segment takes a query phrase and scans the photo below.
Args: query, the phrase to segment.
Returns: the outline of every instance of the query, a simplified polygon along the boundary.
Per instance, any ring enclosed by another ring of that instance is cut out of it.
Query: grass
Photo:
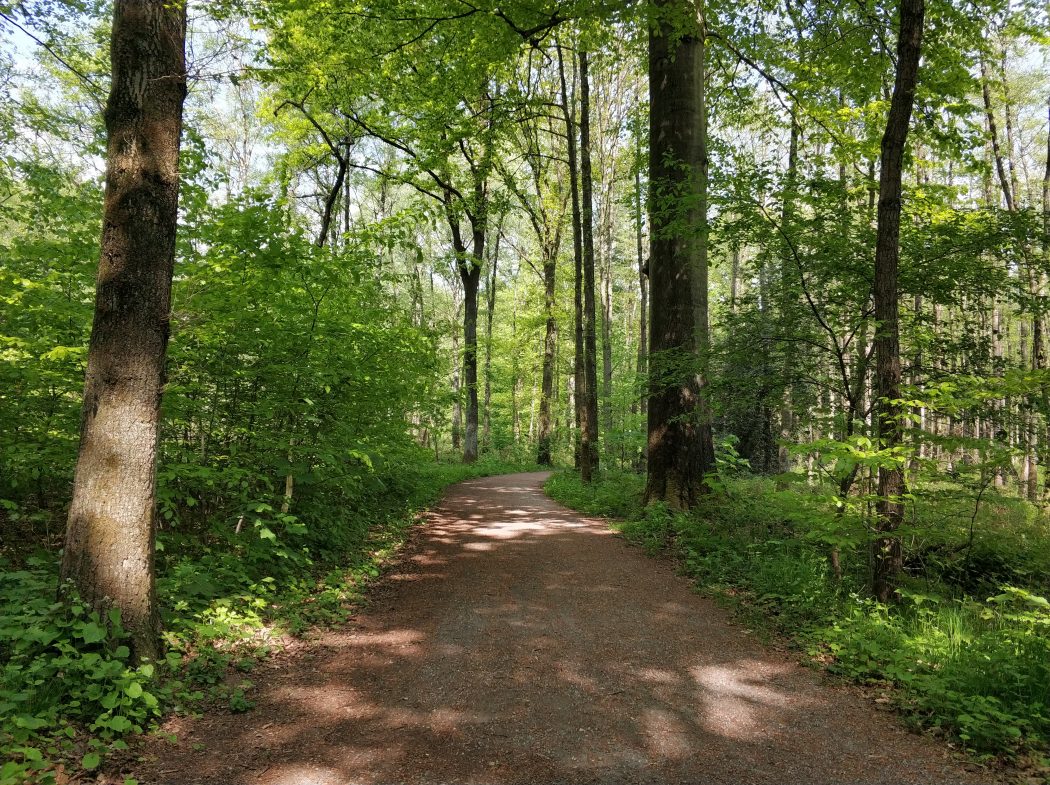
[[[958,741],[978,757],[1024,763],[1045,777],[1050,740],[1050,605],[1044,597],[1048,561],[1041,561],[1050,543],[1046,520],[1021,501],[996,498],[977,513],[973,548],[957,550],[969,535],[969,515],[962,520],[958,499],[940,494],[915,500],[906,536],[910,553],[926,555],[921,568],[915,562],[902,590],[902,602],[888,608],[867,597],[866,531],[857,508],[837,516],[825,497],[803,486],[778,492],[771,481],[747,476],[722,481],[725,490],[706,499],[691,515],[672,514],[659,505],[642,506],[643,478],[630,474],[607,474],[588,488],[572,473],[565,472],[552,476],[546,487],[552,497],[578,510],[621,519],[615,525],[631,540],[653,551],[671,552],[700,589],[726,598],[754,624],[794,641],[812,660],[854,681],[885,688],[910,722]],[[831,544],[838,544],[845,567],[841,580],[832,576],[828,556]],[[996,566],[995,575],[978,575],[981,564]]]
[[[495,460],[483,460],[473,465],[412,463],[396,465],[357,488],[357,503],[337,510],[326,507],[327,498],[316,499],[316,508],[282,528],[280,515],[266,510],[238,531],[225,520],[210,521],[205,528],[188,532],[172,526],[161,532],[157,587],[164,623],[165,657],[158,663],[133,663],[118,615],[104,620],[75,602],[71,608],[57,602],[57,556],[50,551],[21,556],[17,564],[0,562],[0,785],[56,782],[59,771],[76,776],[101,767],[108,751],[126,749],[125,736],[148,731],[169,713],[191,711],[205,703],[225,705],[234,712],[252,708],[250,673],[258,661],[280,647],[286,637],[346,620],[363,598],[366,590],[404,544],[421,510],[435,503],[447,485],[469,478],[524,469]]]

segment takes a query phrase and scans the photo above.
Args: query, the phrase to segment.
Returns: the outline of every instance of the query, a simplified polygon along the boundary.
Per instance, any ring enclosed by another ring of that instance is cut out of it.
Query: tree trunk
[[[452,212],[447,199],[446,203],[447,219],[451,231],[453,246],[456,255],[457,267],[464,291],[463,337],[464,341],[462,366],[463,370],[463,382],[466,387],[466,404],[464,412],[463,447],[463,463],[474,463],[478,456],[479,415],[477,338],[478,298],[485,246],[484,221],[477,216],[469,216],[472,229],[471,238],[472,246],[468,249],[463,239],[459,218]]]
[[[1014,208],[1013,197],[1000,149],[997,128],[990,93],[990,79],[986,62],[982,56],[980,64],[982,89],[982,95],[986,117],[987,128],[995,167],[1007,210],[1012,212]]]
[[[579,71],[581,91],[580,114],[580,151],[581,219],[583,254],[583,318],[584,364],[583,373],[585,384],[584,405],[582,411],[581,429],[583,434],[581,446],[581,478],[585,482],[590,482],[599,469],[598,434],[598,411],[595,282],[595,254],[593,232],[593,183],[591,157],[590,122],[590,95],[587,51],[581,51],[579,55]]]
[[[602,229],[606,236],[604,244],[605,250],[600,278],[602,319],[601,337],[602,353],[602,392],[601,415],[602,430],[608,441],[614,434],[613,402],[612,397],[613,390],[612,329],[613,308],[612,303],[612,259],[611,224]]]
[[[643,223],[643,201],[641,177],[641,143],[639,138],[636,147],[637,161],[635,175],[635,210],[637,267],[639,287],[639,337],[636,364],[637,380],[645,378],[647,372],[648,326],[649,315],[648,306],[648,268],[644,250]],[[647,394],[637,396],[640,414],[643,421],[647,418]],[[647,455],[647,444],[643,439],[641,456],[643,463]]]
[[[453,330],[452,342],[454,361],[452,384],[453,394],[452,428],[451,437],[453,451],[459,452],[462,444],[462,366],[462,360],[460,350],[460,342],[459,335]]]
[[[1050,259],[1050,131],[1047,136],[1046,161],[1042,185],[1042,213],[1044,238],[1043,247],[1044,263]],[[1050,417],[1047,412],[1047,397],[1044,392],[1043,399],[1043,415],[1046,421],[1043,431],[1041,443],[1044,472],[1044,479],[1043,502],[1050,501]],[[1044,359],[1043,354],[1042,329],[1040,325],[1039,335],[1041,339],[1037,350],[1032,350],[1042,366]],[[1048,98],[1048,128],[1050,128],[1050,98]],[[1041,326],[1042,314],[1036,316]]]
[[[473,244],[473,251],[468,261],[460,263],[460,274],[464,289],[464,351],[463,364],[466,389],[466,399],[463,450],[463,463],[474,463],[478,457],[478,424],[479,416],[477,343],[478,294],[482,267],[484,240],[483,234],[475,232]]]
[[[502,236],[502,231],[497,231],[494,243],[489,275],[486,288],[487,302],[484,373],[484,419],[482,443],[486,450],[491,444],[491,369],[492,347],[492,328],[496,299],[497,272],[500,243]]]
[[[798,150],[801,131],[799,123],[792,119],[789,141],[788,164],[782,210],[782,224],[784,233],[792,239],[798,188]],[[793,440],[795,427],[790,385],[786,385],[781,397],[779,439],[777,458],[777,470],[782,475],[787,475],[791,470],[791,458],[789,446]],[[791,249],[786,246],[782,256],[780,308],[784,326],[790,324],[795,298],[795,261],[791,256]],[[792,376],[794,361],[785,350],[782,371],[784,381]],[[777,488],[784,489],[784,480],[780,479]]]
[[[519,442],[520,434],[520,420],[518,402],[518,393],[520,381],[518,356],[516,352],[512,358],[511,409],[512,438],[515,445]],[[517,347],[517,328],[518,294],[516,281],[512,290],[512,338],[511,345]]]
[[[542,371],[542,381],[539,420],[537,462],[541,465],[550,465],[552,461],[552,446],[553,422],[551,409],[554,392],[554,376],[555,356],[557,345],[557,324],[555,313],[557,249],[545,248],[543,263],[544,293],[544,308],[546,316],[546,322]]]
[[[1001,58],[1001,75],[1003,87],[1003,100],[1006,136],[1006,157],[1008,162],[1010,191],[1013,205],[1015,209],[1020,209],[1019,188],[1015,155],[1017,147],[1015,143],[1013,116],[1014,109],[1011,103],[1007,72],[1007,54],[1004,42]]]
[[[80,445],[61,568],[61,579],[72,581],[82,600],[101,613],[117,608],[138,658],[155,658],[159,651],[159,618],[156,606],[154,564],[157,441],[169,323],[179,184],[178,165],[183,106],[186,93],[185,54],[186,6],[153,0],[116,0],[111,43],[112,83],[105,113],[108,142],[103,226],[94,318],[88,353]]]
[[[902,163],[915,96],[924,22],[924,0],[901,0],[896,76],[885,132],[882,140],[874,279],[874,315],[878,326],[875,338],[876,374],[880,403],[879,432],[884,450],[901,445],[903,435],[902,408],[899,403],[901,379],[898,282]],[[880,466],[876,525],[877,535],[872,547],[873,565],[872,589],[877,599],[885,603],[894,597],[903,561],[901,540],[895,533],[903,521],[904,509],[902,498],[905,489],[903,467],[898,463]]]
[[[583,472],[582,449],[586,382],[584,373],[583,274],[582,222],[580,202],[575,114],[575,97],[570,98],[564,71],[564,62],[562,50],[559,44],[558,51],[562,106],[566,127],[567,153],[572,211],[574,269],[574,412],[576,428],[576,438],[574,446],[574,463]]]
[[[675,510],[690,508],[705,489],[704,476],[714,465],[711,429],[701,397],[701,381],[696,355],[698,336],[697,314],[707,310],[693,299],[703,293],[694,280],[705,220],[694,197],[700,192],[706,160],[703,113],[704,97],[704,47],[693,5],[685,0],[663,0],[654,9],[659,16],[650,26],[649,45],[650,114],[650,256],[651,322],[649,364],[648,471],[645,502],[662,501]],[[689,30],[671,23],[689,21]]]

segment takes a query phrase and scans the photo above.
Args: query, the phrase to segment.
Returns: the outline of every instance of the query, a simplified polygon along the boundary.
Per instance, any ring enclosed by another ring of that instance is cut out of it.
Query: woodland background
[[[895,3],[705,3],[704,72],[708,150],[706,224],[710,334],[704,364],[717,464],[694,510],[642,503],[646,446],[649,227],[647,33],[642,7],[624,3],[565,5],[555,23],[526,31],[513,16],[459,2],[332,4],[274,2],[191,6],[178,239],[158,472],[158,585],[166,633],[163,659],[144,663],[133,659],[118,621],[56,603],[57,564],[77,453],[86,348],[91,327],[102,203],[110,9],[105,3],[0,3],[0,716],[0,784],[55,777],[55,761],[92,771],[124,735],[210,697],[250,709],[250,678],[223,679],[224,667],[247,671],[286,634],[339,620],[404,536],[414,514],[454,479],[535,464],[579,464],[577,343],[592,324],[596,413],[593,474],[556,473],[549,492],[582,510],[621,517],[629,537],[679,557],[686,572],[832,669],[881,689],[914,721],[990,758],[1011,759],[1043,772],[1050,733],[1050,378],[1046,363],[1050,268],[1049,82],[1046,9],[1036,3],[936,1],[928,5],[922,70],[905,162],[900,281],[903,443],[886,450],[877,437],[872,294],[879,151],[894,74]],[[896,603],[877,603],[868,592],[879,467],[905,468],[904,573]],[[587,151],[593,281],[575,263],[570,140]],[[475,415],[463,326],[471,322],[468,287],[478,287]],[[578,137],[586,101],[589,139]]]

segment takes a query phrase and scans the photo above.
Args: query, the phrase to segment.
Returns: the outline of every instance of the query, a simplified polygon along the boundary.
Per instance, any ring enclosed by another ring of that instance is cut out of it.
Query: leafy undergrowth
[[[499,462],[485,461],[469,466],[446,464],[402,464],[369,478],[354,509],[332,510],[329,516],[292,516],[261,502],[248,517],[212,522],[205,534],[161,531],[158,588],[164,622],[165,657],[161,662],[133,663],[118,613],[104,620],[75,603],[71,609],[54,601],[57,593],[57,560],[53,553],[25,558],[17,570],[0,562],[0,785],[28,782],[48,783],[100,767],[108,751],[127,749],[122,737],[150,730],[166,713],[190,711],[204,702],[222,702],[235,712],[252,708],[250,672],[256,663],[280,645],[283,637],[343,621],[406,538],[420,510],[436,501],[446,485],[473,477],[522,470]]]
[[[978,597],[957,589],[950,564],[928,567],[922,579],[912,578],[902,591],[903,601],[892,608],[876,603],[865,595],[866,558],[863,544],[838,543],[845,568],[841,580],[831,576],[821,502],[799,489],[777,491],[771,481],[747,478],[720,481],[723,491],[708,498],[691,515],[673,514],[659,504],[641,506],[644,478],[629,474],[606,475],[588,488],[568,472],[553,475],[545,488],[554,499],[584,512],[620,517],[617,527],[631,540],[653,551],[670,551],[700,588],[729,599],[737,610],[774,633],[792,639],[829,670],[856,681],[884,689],[913,723],[959,741],[975,755],[1024,763],[1045,774],[1050,740],[1050,603],[1034,591],[1040,585],[1003,585]],[[1016,536],[1033,537],[1033,527],[1012,538],[1004,532],[984,543],[985,552],[1004,562],[1022,548]],[[935,506],[923,511],[930,521],[938,518]]]

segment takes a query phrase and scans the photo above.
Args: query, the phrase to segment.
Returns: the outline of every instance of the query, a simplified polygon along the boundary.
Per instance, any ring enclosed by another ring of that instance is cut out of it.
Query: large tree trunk
[[[612,323],[613,316],[612,295],[612,237],[611,216],[609,216],[610,223],[603,228],[605,235],[603,262],[601,266],[600,279],[602,321],[601,334],[602,368],[601,425],[607,440],[614,436],[613,395]]]
[[[1044,238],[1043,247],[1044,262],[1050,260],[1050,133],[1047,135],[1046,160],[1042,185],[1042,213]],[[1046,420],[1046,424],[1043,431],[1041,444],[1042,450],[1042,462],[1044,466],[1044,479],[1043,502],[1050,500],[1050,417],[1047,413],[1047,396],[1044,391],[1043,398],[1043,415]],[[1038,350],[1033,352],[1038,356],[1041,368],[1044,362],[1042,347],[1042,341]],[[1050,98],[1048,98],[1048,124],[1050,124]]]
[[[461,451],[462,440],[462,359],[460,351],[460,339],[458,334],[454,332],[452,339],[452,343],[454,363],[452,381],[453,399],[451,436],[453,452]]]
[[[566,129],[568,167],[572,212],[574,271],[574,413],[576,429],[576,438],[574,446],[574,463],[583,473],[582,448],[586,382],[584,370],[583,277],[582,225],[579,186],[576,126],[575,117],[575,96],[570,97],[565,76],[563,52],[559,44],[558,50],[561,97]]]
[[[581,220],[583,251],[583,319],[584,363],[583,374],[585,382],[584,406],[582,410],[581,477],[584,482],[590,482],[599,467],[598,434],[598,404],[595,284],[595,254],[593,232],[593,182],[591,158],[590,123],[590,96],[587,52],[581,51],[579,57],[581,95],[580,112],[580,148]]]
[[[639,339],[636,363],[636,373],[639,380],[645,377],[647,371],[648,327],[649,314],[648,305],[648,267],[644,251],[641,169],[640,138],[635,149],[638,160],[635,175],[635,201],[636,249],[639,290]],[[638,395],[639,411],[644,421],[647,415],[647,394]],[[647,453],[647,446],[643,440],[642,455],[643,461]]]
[[[788,160],[782,210],[782,221],[783,231],[789,238],[793,238],[798,188],[798,149],[801,130],[797,121],[792,119],[789,142]],[[791,456],[789,446],[794,438],[795,421],[790,384],[782,392],[780,412],[779,444],[777,450],[777,472],[786,476],[791,470]],[[791,256],[791,251],[786,242],[782,258],[780,305],[782,325],[788,326],[793,317],[795,301],[795,261]],[[794,361],[789,352],[785,350],[782,371],[784,381],[792,377],[794,368]],[[785,486],[782,478],[777,484],[782,490]]]
[[[878,425],[883,449],[891,449],[901,444],[903,435],[901,396],[901,377],[898,282],[902,163],[915,96],[924,20],[924,0],[901,0],[896,77],[885,132],[882,140],[875,262],[874,299],[874,316],[879,328],[875,337],[876,373],[880,408]],[[904,509],[902,498],[905,488],[903,465],[880,466],[876,525],[877,535],[873,545],[873,592],[878,601],[887,602],[894,597],[902,565],[902,545],[896,531],[903,521]]]
[[[153,0],[116,0],[111,43],[112,81],[105,116],[108,138],[105,203],[95,310],[87,363],[80,445],[61,569],[62,579],[72,581],[81,598],[104,615],[109,608],[119,609],[123,626],[130,632],[136,657],[155,658],[159,651],[159,620],[155,598],[154,569],[156,466],[160,406],[169,329],[170,296],[174,260],[178,195],[178,158],[186,84],[185,61],[186,6]]]
[[[650,110],[650,267],[651,322],[649,364],[648,457],[647,502],[662,501],[676,509],[690,508],[704,489],[704,474],[714,466],[712,436],[702,397],[702,380],[697,359],[698,339],[704,327],[697,324],[697,314],[706,312],[706,303],[693,302],[696,297],[706,295],[696,281],[706,219],[698,205],[706,160],[704,133],[704,47],[693,5],[687,0],[666,0],[656,5],[657,19],[650,25],[649,50]],[[691,23],[691,29],[674,29],[684,20]]]
[[[477,325],[478,313],[478,296],[484,249],[484,232],[474,231],[473,246],[469,260],[460,264],[460,274],[464,289],[464,380],[466,387],[466,398],[463,451],[463,462],[472,463],[478,459],[479,411],[478,387]]]
[[[484,405],[482,445],[487,449],[491,446],[491,370],[492,348],[492,328],[496,299],[497,273],[499,252],[502,233],[501,228],[496,233],[489,274],[486,283],[487,306],[486,321],[484,376]]]
[[[542,381],[540,405],[537,462],[541,465],[550,465],[552,461],[552,447],[553,421],[551,409],[554,392],[555,357],[557,345],[557,323],[555,315],[556,299],[556,273],[557,249],[548,247],[543,251],[544,306],[546,322],[543,359],[542,364]]]
[[[476,217],[471,218],[472,231],[471,236],[472,246],[468,249],[463,239],[459,219],[451,210],[446,201],[447,219],[452,235],[453,247],[456,254],[457,266],[464,292],[463,337],[464,341],[462,367],[463,371],[463,383],[466,388],[466,403],[464,411],[463,446],[463,463],[474,463],[478,456],[479,414],[477,333],[478,311],[478,298],[485,246],[484,222]]]

